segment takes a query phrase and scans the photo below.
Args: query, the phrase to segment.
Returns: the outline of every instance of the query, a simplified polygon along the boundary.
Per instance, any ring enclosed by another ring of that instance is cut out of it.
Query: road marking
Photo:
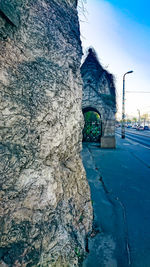
[[[126,140],[131,143],[135,145],[138,144],[136,142],[132,141],[126,137],[125,140]],[[115,134],[118,135],[120,137],[122,135],[118,133]],[[129,144],[123,143],[124,145],[128,145]]]
[[[132,141],[126,137],[125,139],[129,142],[134,145],[139,145],[149,150],[150,150],[150,148],[140,143],[133,141]],[[116,135],[120,136],[122,135],[116,132]],[[124,142],[124,144],[125,144],[125,143]]]
[[[139,136],[148,137],[150,138],[150,133],[144,133],[142,134],[141,132],[137,132],[126,130],[125,132],[128,134],[135,135]],[[120,132],[121,134],[121,131],[116,130],[116,132]]]
[[[130,144],[126,143],[124,143],[122,144],[128,146]]]
[[[127,141],[134,145],[137,145],[140,144],[134,141],[129,140],[131,139],[126,138]]]
[[[131,141],[130,139],[126,138],[126,140],[127,140],[131,143],[137,145],[139,145],[143,147],[148,149],[149,151],[150,149],[150,148],[140,143]]]
[[[125,140],[126,140],[132,144],[135,145],[140,144],[134,141],[132,141],[126,137]],[[120,137],[122,135],[118,133],[115,134],[118,135]],[[129,145],[124,143],[123,143],[125,145]]]
[[[150,151],[150,148],[144,145],[140,144],[142,146],[145,148],[149,149]]]

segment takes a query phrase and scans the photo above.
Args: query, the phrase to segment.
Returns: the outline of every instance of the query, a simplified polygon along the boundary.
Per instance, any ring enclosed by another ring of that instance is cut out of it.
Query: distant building
[[[83,92],[82,107],[83,113],[90,111],[95,111],[100,115],[101,119],[101,128],[100,143],[102,148],[115,148],[116,144],[115,139],[115,124],[116,102],[116,96],[113,75],[111,74],[102,67],[98,59],[94,50],[91,47],[88,51],[88,54],[84,62],[81,67],[81,73],[83,81]]]

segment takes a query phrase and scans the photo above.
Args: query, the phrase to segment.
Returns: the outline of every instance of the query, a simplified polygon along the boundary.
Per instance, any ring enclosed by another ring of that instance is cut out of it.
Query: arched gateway
[[[96,54],[94,50],[90,48],[88,51],[88,54],[84,62],[81,67],[81,73],[83,81],[83,93],[82,106],[83,114],[88,111],[93,111],[98,113],[101,119],[101,124],[100,143],[102,148],[115,148],[116,145],[115,140],[115,123],[116,103],[116,99],[115,88],[113,78],[113,76],[105,70],[103,68],[99,62],[97,58]]]
[[[96,142],[100,143],[101,142],[102,130],[102,125],[101,116],[99,112],[94,108],[90,107],[87,107],[82,110],[83,112],[85,124],[84,123],[83,136],[83,141],[88,142]]]

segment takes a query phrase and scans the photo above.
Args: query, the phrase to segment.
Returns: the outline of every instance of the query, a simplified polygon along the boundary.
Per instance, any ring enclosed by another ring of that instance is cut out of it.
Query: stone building
[[[77,12],[77,0],[2,0],[0,4],[0,131],[0,153],[1,157],[0,164],[0,218],[0,233],[1,237],[0,246],[0,266],[36,266],[62,266],[78,266],[82,256],[85,252],[86,237],[92,227],[92,207],[90,197],[90,192],[80,156],[80,152],[82,144],[82,135],[83,119],[81,107],[82,89],[80,70],[80,65],[82,53]]]
[[[82,107],[83,113],[89,111],[93,111],[97,112],[100,116],[101,120],[101,131],[100,142],[102,148],[115,148],[115,122],[116,104],[116,100],[115,87],[113,77],[110,73],[102,67],[98,59],[94,50],[91,47],[88,51],[88,54],[84,62],[81,67],[81,73],[83,81],[83,90]]]

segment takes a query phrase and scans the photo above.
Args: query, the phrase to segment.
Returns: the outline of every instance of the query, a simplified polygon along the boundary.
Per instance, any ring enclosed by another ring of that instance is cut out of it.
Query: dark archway
[[[101,115],[97,109],[92,107],[86,107],[82,109],[83,114],[84,116],[84,113],[91,111],[98,113],[101,118]]]
[[[83,142],[98,142],[99,144],[102,134],[102,125],[101,116],[99,112],[94,108],[90,107],[87,107],[83,109],[84,121],[83,138]]]

